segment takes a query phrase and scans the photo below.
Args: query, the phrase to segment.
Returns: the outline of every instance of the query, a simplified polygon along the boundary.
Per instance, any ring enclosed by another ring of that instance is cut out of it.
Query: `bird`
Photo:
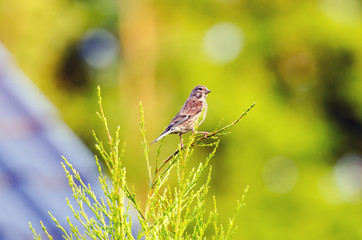
[[[207,104],[206,99],[208,95],[211,91],[205,86],[201,85],[197,85],[191,92],[188,98],[184,104],[181,109],[171,121],[167,127],[161,135],[155,140],[151,143],[155,143],[169,134],[178,134],[180,138],[181,148],[183,148],[182,134],[195,130],[195,124],[199,119],[202,113],[203,115],[200,121],[199,126],[203,122],[206,116],[207,112],[208,105]],[[205,139],[208,133],[209,132],[198,132],[205,134]]]

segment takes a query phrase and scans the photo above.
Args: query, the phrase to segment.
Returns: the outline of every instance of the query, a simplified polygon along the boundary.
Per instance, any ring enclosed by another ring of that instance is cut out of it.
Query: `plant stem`
[[[250,107],[245,110],[235,121],[224,127],[218,130],[216,130],[210,133],[204,137],[204,136],[198,139],[194,142],[192,143],[190,147],[194,147],[194,146],[204,142],[208,139],[229,128],[237,124],[240,120],[242,118],[246,115],[247,115],[250,110],[254,107],[256,103],[253,103]],[[180,149],[179,149],[177,149],[161,164],[161,166],[157,168],[157,166],[156,165],[155,175],[157,175],[160,171],[167,163],[168,162],[179,153]],[[187,147],[185,146],[181,148],[181,151]]]

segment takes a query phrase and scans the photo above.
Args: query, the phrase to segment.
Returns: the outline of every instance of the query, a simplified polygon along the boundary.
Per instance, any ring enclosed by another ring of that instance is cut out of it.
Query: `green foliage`
[[[247,114],[254,104],[248,109],[234,122],[220,129],[216,129],[207,136],[197,134],[197,131],[193,132],[187,145],[178,148],[171,156],[158,166],[162,143],[158,146],[155,162],[156,169],[152,169],[149,157],[149,150],[146,133],[143,108],[140,102],[142,143],[149,177],[149,187],[145,206],[143,209],[134,191],[129,189],[126,180],[126,169],[123,164],[125,148],[125,144],[121,145],[118,128],[114,136],[111,135],[103,109],[100,88],[98,88],[98,95],[100,111],[98,115],[104,124],[107,136],[107,141],[105,145],[93,132],[96,142],[96,147],[111,177],[111,185],[107,183],[107,176],[103,174],[98,156],[95,157],[99,172],[99,179],[105,198],[95,195],[90,186],[84,183],[78,171],[64,158],[62,165],[66,174],[75,199],[77,203],[77,208],[72,205],[67,198],[67,203],[79,225],[84,228],[84,234],[68,216],[67,221],[71,230],[68,233],[53,215],[49,213],[56,226],[62,230],[64,239],[87,239],[87,236],[93,239],[134,239],[131,232],[133,219],[131,219],[130,211],[131,207],[135,209],[141,226],[137,239],[143,238],[148,239],[204,239],[208,235],[212,235],[212,239],[230,239],[236,230],[235,219],[240,209],[245,203],[245,194],[249,188],[246,188],[241,198],[237,203],[235,212],[226,226],[219,223],[215,197],[213,197],[214,209],[208,213],[205,206],[210,185],[211,171],[210,161],[215,154],[220,142],[219,137],[225,134],[225,130],[236,124],[241,118]],[[196,147],[211,147],[212,149],[207,158],[199,163],[198,167],[192,168],[189,172],[186,167]],[[169,175],[176,170],[178,183],[175,187],[168,184]],[[43,230],[48,238],[53,239],[41,221]],[[29,224],[34,234],[34,239],[41,239],[41,235],[37,235],[31,224]],[[95,216],[89,217],[84,209],[89,208]],[[200,181],[203,174],[207,175],[206,181]]]

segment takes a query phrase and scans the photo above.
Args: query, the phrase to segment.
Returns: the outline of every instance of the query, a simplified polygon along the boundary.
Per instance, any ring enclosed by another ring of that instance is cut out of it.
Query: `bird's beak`
[[[207,89],[206,94],[208,94],[212,91],[208,90]]]

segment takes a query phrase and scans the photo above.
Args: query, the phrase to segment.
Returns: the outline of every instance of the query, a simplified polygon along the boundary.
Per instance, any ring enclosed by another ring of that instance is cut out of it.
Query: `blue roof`
[[[58,116],[58,111],[15,64],[13,58],[0,42],[0,240],[5,239],[17,240],[24,239],[32,239],[33,235],[28,225],[29,220],[38,233],[42,233],[38,220],[42,220],[55,239],[62,239],[61,234],[48,214],[49,210],[63,226],[67,226],[66,217],[73,216],[71,210],[67,207],[65,198],[72,200],[72,193],[67,180],[66,175],[60,163],[62,160],[61,156],[65,156],[81,174],[84,181],[91,184],[93,190],[101,196],[102,192],[98,182],[98,174],[93,155],[72,131]]]

